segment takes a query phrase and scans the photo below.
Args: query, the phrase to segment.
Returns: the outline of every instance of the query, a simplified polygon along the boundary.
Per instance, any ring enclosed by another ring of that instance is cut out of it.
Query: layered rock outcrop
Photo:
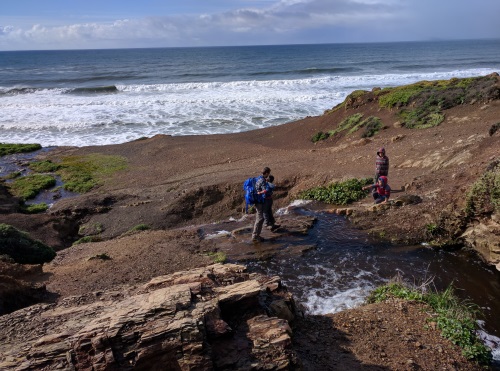
[[[289,324],[299,312],[293,300],[281,284],[279,278],[247,273],[244,266],[230,264],[215,265],[158,277],[141,286],[125,286],[118,291],[100,292],[66,298],[57,304],[32,306],[4,316],[0,317],[0,370],[74,370],[137,370],[286,369],[295,368],[297,360],[291,348],[291,329]]]

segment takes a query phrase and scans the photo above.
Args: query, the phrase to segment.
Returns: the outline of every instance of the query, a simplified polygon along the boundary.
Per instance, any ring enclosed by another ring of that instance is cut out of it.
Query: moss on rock
[[[0,255],[9,255],[15,262],[23,264],[41,264],[51,261],[56,255],[55,251],[50,247],[39,241],[31,238],[27,233],[23,232],[8,224],[0,224]]]

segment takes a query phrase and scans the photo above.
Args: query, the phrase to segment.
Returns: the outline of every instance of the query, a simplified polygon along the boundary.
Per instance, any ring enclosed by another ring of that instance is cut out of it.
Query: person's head
[[[274,176],[273,175],[269,175],[268,178],[268,182],[273,183],[274,179]]]
[[[264,167],[263,172],[262,170],[262,175],[266,178],[270,175],[271,171],[272,170],[268,167]]]
[[[384,157],[385,155],[385,148],[381,147],[383,148],[381,148],[377,151],[377,155],[381,157]]]
[[[380,176],[377,181],[380,186],[385,186],[387,183],[387,177],[385,176]]]

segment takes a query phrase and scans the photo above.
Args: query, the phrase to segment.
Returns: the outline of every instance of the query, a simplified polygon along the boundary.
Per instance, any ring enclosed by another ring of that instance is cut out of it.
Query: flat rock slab
[[[313,226],[316,219],[312,216],[290,214],[277,217],[277,224],[281,225],[277,230],[273,231],[263,226],[261,236],[265,240],[261,242],[253,242],[251,237],[253,229],[254,215],[248,215],[238,221],[231,221],[204,226],[200,231],[204,238],[212,240],[219,251],[224,252],[229,260],[240,262],[258,260],[266,260],[280,256],[294,256],[301,255],[307,251],[315,248],[315,245],[307,244],[302,237],[306,235]]]

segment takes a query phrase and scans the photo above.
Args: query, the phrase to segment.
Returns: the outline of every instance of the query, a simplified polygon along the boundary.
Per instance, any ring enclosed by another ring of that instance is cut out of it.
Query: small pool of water
[[[316,314],[334,313],[360,305],[374,288],[400,275],[405,281],[419,285],[423,284],[441,291],[453,284],[459,297],[470,300],[484,310],[484,330],[496,341],[494,337],[500,337],[500,272],[484,264],[475,253],[466,250],[448,251],[440,250],[421,245],[413,246],[395,246],[370,240],[364,232],[356,230],[342,217],[319,211],[300,209],[299,213],[314,214],[318,220],[305,239],[305,243],[316,244],[317,248],[300,257],[277,258],[267,261],[250,263],[250,269],[281,276],[283,282],[299,301],[306,305],[309,313]],[[495,358],[500,359],[500,346],[495,352]]]

